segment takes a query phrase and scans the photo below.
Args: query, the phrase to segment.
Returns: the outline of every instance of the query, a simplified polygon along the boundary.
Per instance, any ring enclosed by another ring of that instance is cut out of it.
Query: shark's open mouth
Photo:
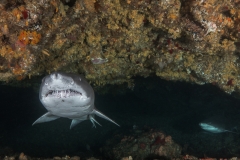
[[[65,98],[73,96],[82,96],[82,92],[81,94],[80,92],[70,89],[66,90],[49,90],[49,91],[46,95],[47,98],[49,96],[54,97],[61,98]]]

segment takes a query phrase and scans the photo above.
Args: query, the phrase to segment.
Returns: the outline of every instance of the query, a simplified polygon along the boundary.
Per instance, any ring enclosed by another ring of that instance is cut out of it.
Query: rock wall
[[[178,80],[201,84],[210,83],[218,86],[228,93],[235,91],[239,92],[240,80],[239,76],[240,20],[240,0],[231,1],[225,0],[202,0],[198,1],[170,0],[161,1],[157,0],[37,0],[2,0],[0,6],[0,81],[21,80],[59,70],[70,72],[76,72],[84,74],[89,81],[95,85],[116,84],[127,82],[130,88],[134,86],[132,77],[138,75],[146,77],[153,74],[168,80]]]

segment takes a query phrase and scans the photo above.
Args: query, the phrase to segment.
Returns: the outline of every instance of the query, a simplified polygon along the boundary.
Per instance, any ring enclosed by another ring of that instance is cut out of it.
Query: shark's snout
[[[50,76],[44,79],[44,88],[45,86],[47,90],[58,90],[58,91],[62,90],[73,89],[74,91],[74,82],[73,78],[65,75],[61,73],[56,72],[56,73],[51,74]]]
[[[51,74],[51,78],[54,80],[58,79],[62,79],[62,78],[61,74],[56,72],[56,73]]]

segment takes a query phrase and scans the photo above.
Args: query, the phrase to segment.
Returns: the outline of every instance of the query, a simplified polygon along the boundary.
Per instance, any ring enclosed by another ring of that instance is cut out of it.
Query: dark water
[[[98,117],[97,121],[103,125],[93,129],[90,121],[86,121],[81,123],[71,130],[69,129],[71,120],[62,118],[48,123],[38,124],[34,126],[31,125],[35,120],[45,113],[46,111],[38,99],[38,93],[30,88],[17,88],[5,86],[1,86],[0,91],[1,100],[0,121],[0,156],[21,152],[34,157],[48,157],[69,155],[72,156],[77,155],[82,157],[87,156],[93,156],[97,157],[101,156],[99,150],[112,135],[116,133],[124,132],[130,129],[135,125],[140,128],[146,126],[164,131],[166,134],[171,135],[174,141],[183,147],[183,154],[192,154],[196,156],[202,157],[206,155],[210,157],[225,157],[240,156],[240,135],[236,134],[228,133],[215,134],[203,132],[198,124],[205,119],[216,116],[221,117],[231,122],[230,124],[240,131],[240,100],[226,94],[214,86],[208,85],[198,85],[181,82],[173,82],[161,80],[157,77],[149,78],[135,78],[135,90],[126,89],[125,85],[121,86],[107,86],[101,89],[97,87],[96,99],[95,103],[97,108],[122,126],[120,128],[113,124]],[[102,94],[107,90],[110,94]],[[86,145],[90,146],[91,150],[87,149]]]

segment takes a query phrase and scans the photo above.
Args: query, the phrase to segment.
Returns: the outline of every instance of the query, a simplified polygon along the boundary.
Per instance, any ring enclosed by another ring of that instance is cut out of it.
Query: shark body
[[[48,112],[36,120],[32,125],[39,123],[47,122],[55,120],[61,117],[72,119],[71,126],[70,124],[70,129],[72,128],[81,122],[86,120],[90,120],[95,128],[96,127],[95,123],[99,124],[94,118],[94,114],[109,121],[119,126],[118,124],[95,108],[94,103],[95,97],[93,89],[86,79],[81,75],[68,73],[58,72],[53,73],[44,77],[41,84],[39,94],[39,98],[41,102]]]
[[[217,115],[219,116],[215,116],[211,117],[200,123],[199,122],[199,126],[204,130],[212,133],[220,133],[229,132],[239,134],[239,133],[233,131],[236,127],[235,122],[230,119],[229,117],[225,117],[224,115]]]
[[[220,127],[215,126],[211,124],[203,123],[201,123],[199,124],[202,129],[209,132],[214,133],[218,133],[229,132],[236,133],[229,130],[224,129]]]

